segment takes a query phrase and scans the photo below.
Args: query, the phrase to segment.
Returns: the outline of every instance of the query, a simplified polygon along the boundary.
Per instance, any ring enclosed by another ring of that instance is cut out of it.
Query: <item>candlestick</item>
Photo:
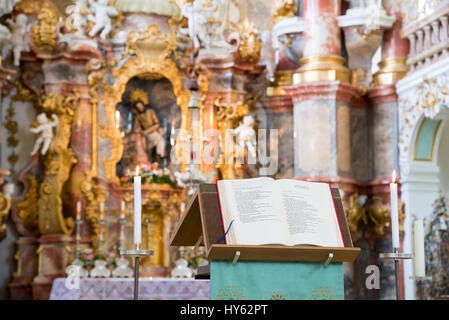
[[[379,256],[382,259],[390,260],[394,260],[395,264],[395,273],[396,295],[396,299],[400,301],[400,290],[401,286],[399,270],[400,270],[399,266],[399,262],[402,260],[410,259],[414,258],[412,254],[404,253],[399,253],[399,249],[398,248],[394,248],[394,252],[392,253],[380,253]]]
[[[80,231],[80,227],[82,223],[81,218],[81,203],[82,202],[78,201],[76,207],[76,219],[75,224],[76,228],[75,233],[76,231],[75,242],[75,258],[77,259],[80,255],[80,244],[81,240]]]
[[[392,181],[390,184],[390,197],[391,219],[392,240],[392,244],[393,248],[399,248],[400,246],[399,235],[399,221],[398,214],[399,210],[398,201],[398,186],[396,180],[396,171],[393,171],[392,177]]]
[[[414,259],[415,277],[420,278],[425,277],[425,262],[424,239],[424,233],[423,220],[418,219],[414,223]]]
[[[140,169],[138,165],[136,168],[136,174],[134,178],[134,243],[137,247],[140,245],[141,241],[141,176],[139,175],[140,171],[139,172]]]

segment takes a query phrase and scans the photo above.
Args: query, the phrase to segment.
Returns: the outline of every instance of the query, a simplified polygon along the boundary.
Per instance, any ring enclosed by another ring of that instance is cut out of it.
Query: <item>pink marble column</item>
[[[409,69],[406,63],[410,50],[410,42],[412,42],[412,55],[422,52],[422,39],[418,38],[416,42],[414,37],[410,39],[406,37],[401,37],[402,23],[401,1],[397,0],[389,0],[385,5],[386,10],[390,16],[395,16],[396,20],[392,27],[384,32],[383,36],[382,53],[382,59],[379,65],[379,71],[373,75],[373,86],[386,85],[392,85],[402,78],[405,77]]]
[[[395,57],[399,57],[406,58],[409,52],[409,39],[401,37],[402,22],[401,1],[399,0],[389,0],[385,5],[387,11],[389,15],[393,15],[397,18],[391,29],[385,31],[383,37],[382,56],[382,60],[389,58]]]
[[[318,56],[341,55],[340,30],[338,26],[337,17],[340,13],[341,9],[341,0],[304,0],[303,8],[304,28],[304,45],[303,54],[304,58],[312,56]]]

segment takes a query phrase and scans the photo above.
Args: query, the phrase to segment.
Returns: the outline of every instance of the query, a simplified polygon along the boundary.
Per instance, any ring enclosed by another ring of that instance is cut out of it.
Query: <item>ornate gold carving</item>
[[[405,208],[405,203],[403,201],[399,201],[399,210],[398,214],[399,226],[399,231],[402,232],[404,231],[404,227],[405,213],[404,206]]]
[[[14,277],[19,277],[21,275],[22,267],[22,259],[20,259],[21,252],[21,248],[19,245],[15,254],[14,253],[14,258],[17,262],[17,269],[13,274]]]
[[[42,234],[56,234],[60,233],[69,234],[73,231],[74,223],[72,218],[64,218],[62,211],[62,203],[61,194],[64,184],[68,178],[72,165],[77,162],[69,145],[71,136],[71,128],[74,115],[74,111],[78,105],[79,97],[78,93],[75,91],[73,96],[66,97],[58,95],[52,93],[44,97],[43,101],[41,101],[42,110],[48,114],[56,114],[59,119],[59,123],[56,134],[45,157],[44,165],[45,169],[45,175],[39,190],[38,210],[39,214],[39,229]]]
[[[135,76],[158,75],[166,78],[171,82],[175,96],[177,97],[177,104],[181,107],[182,117],[181,128],[186,129],[188,125],[187,118],[188,111],[187,107],[190,96],[190,92],[182,88],[183,75],[178,69],[175,62],[169,58],[176,46],[176,34],[175,23],[169,25],[172,31],[170,35],[163,33],[157,25],[149,25],[147,29],[141,33],[131,32],[128,36],[126,50],[123,56],[132,56],[124,62],[120,69],[113,70],[112,73],[115,77],[115,81],[111,86],[103,80],[98,87],[98,90],[103,90],[104,93],[102,102],[105,106],[105,110],[107,123],[99,123],[100,129],[99,135],[103,138],[111,141],[110,147],[111,153],[110,157],[103,160],[106,179],[118,183],[118,178],[116,175],[116,165],[121,159],[123,152],[123,142],[119,130],[115,125],[115,106],[120,102],[129,80]]]
[[[11,103],[7,110],[7,113],[5,117],[6,122],[3,123],[3,125],[6,129],[8,133],[7,143],[8,147],[13,148],[12,152],[7,159],[10,164],[10,173],[14,175],[15,171],[14,166],[18,160],[18,156],[14,149],[19,145],[19,140],[15,136],[18,131],[18,124],[14,118],[16,114],[15,110],[12,103]]]
[[[99,96],[97,92],[98,89],[103,82],[108,67],[104,61],[95,58],[90,60],[88,64],[86,65],[85,70],[88,75],[89,92],[91,97],[92,117],[92,165],[91,169],[90,176],[96,176],[97,174],[97,133],[97,107],[99,99]]]
[[[389,58],[382,60],[379,64],[379,69],[373,76],[372,81],[370,85],[372,87],[382,85],[386,85],[393,84],[405,77],[407,73],[409,68],[406,64],[406,57],[398,58]]]
[[[15,205],[19,208],[18,216],[22,219],[24,228],[30,231],[36,230],[38,226],[38,185],[37,181],[35,177],[31,175],[27,175],[26,178],[30,185],[28,192],[26,195],[24,200],[16,203]]]
[[[366,210],[363,206],[358,203],[359,196],[358,193],[355,193],[349,197],[349,208],[347,212],[347,217],[348,225],[351,231],[356,234],[359,234],[358,226],[361,221],[366,224],[368,223],[368,219],[367,217]]]
[[[32,34],[34,42],[38,48],[45,52],[52,52],[57,44],[58,33],[58,23],[59,17],[55,11],[47,7],[43,7],[38,15],[38,19],[37,23],[33,26],[32,30]]]
[[[387,208],[383,206],[382,198],[378,197],[379,196],[374,196],[371,200],[371,202],[367,209],[368,217],[370,221],[374,224],[374,232],[378,235],[384,235],[384,228],[390,226],[390,216]]]
[[[127,46],[124,55],[135,55],[142,60],[167,59],[176,48],[177,44],[175,37],[162,32],[159,26],[155,24],[150,24],[143,32],[136,32],[132,31],[128,34],[127,41]]]
[[[4,193],[0,193],[0,235],[4,235],[5,234],[6,226],[5,224],[8,219],[11,206],[11,199],[3,194]]]
[[[248,105],[243,103],[240,101],[234,104],[224,104],[220,102],[221,97],[216,97],[214,101],[215,114],[216,116],[218,129],[219,129],[222,137],[226,137],[226,131],[235,127],[239,120],[249,113],[249,109]],[[223,179],[239,179],[243,178],[243,173],[241,164],[227,163],[224,158],[228,151],[226,150],[227,146],[226,144],[223,144],[223,148],[226,149],[221,153],[223,158],[216,167],[219,169]]]
[[[179,215],[179,214],[176,208],[180,203],[179,198],[177,194],[173,194],[167,199],[163,199],[163,194],[159,191],[150,192],[145,194],[147,198],[142,202],[142,243],[144,248],[154,250],[155,254],[150,257],[142,259],[142,266],[153,267],[169,267],[170,265],[169,253],[166,248],[170,245],[167,242],[170,236],[168,233],[173,227],[175,222]]]
[[[34,93],[30,90],[24,87],[21,82],[17,80],[15,83],[15,86],[17,90],[17,93],[12,98],[13,101],[24,101],[24,102],[33,100],[34,96]]]
[[[58,9],[54,3],[50,0],[20,0],[19,2],[15,4],[14,9],[16,11],[20,11],[28,15],[38,15],[42,8],[45,8],[55,12],[53,13],[59,16],[61,15]]]
[[[258,32],[254,25],[247,20],[245,20],[239,29],[239,31],[241,38],[241,42],[239,48],[239,55],[241,59],[250,61],[251,62],[256,62],[260,59],[261,42],[258,36]]]
[[[108,196],[106,191],[99,186],[94,183],[90,174],[86,174],[86,179],[81,183],[80,188],[82,192],[87,203],[85,210],[85,215],[86,219],[89,224],[89,227],[92,245],[93,250],[96,251],[98,248],[99,232],[98,215],[100,208],[100,202],[106,202]]]
[[[294,17],[296,13],[298,10],[297,6],[295,4],[295,0],[283,0],[280,4],[276,9],[272,17],[273,23],[274,23],[282,19],[293,17]]]

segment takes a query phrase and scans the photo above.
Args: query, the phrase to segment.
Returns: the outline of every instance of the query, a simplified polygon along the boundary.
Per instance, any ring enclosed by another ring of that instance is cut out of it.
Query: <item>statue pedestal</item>
[[[62,234],[57,234],[55,235],[43,235],[38,239],[39,245],[37,252],[39,256],[38,269],[38,274],[32,281],[33,300],[45,300],[49,299],[50,294],[54,278],[66,277],[65,271],[69,257],[68,248],[72,238],[68,235]]]
[[[36,253],[37,241],[37,237],[20,237],[16,243],[18,247],[17,252],[15,255],[18,265],[12,281],[9,285],[11,299],[16,300],[32,300],[32,289],[31,284],[36,274],[38,261]]]

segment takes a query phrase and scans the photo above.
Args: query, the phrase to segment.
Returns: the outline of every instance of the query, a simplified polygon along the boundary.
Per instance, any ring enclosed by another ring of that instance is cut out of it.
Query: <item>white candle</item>
[[[137,166],[136,169],[136,174],[134,177],[134,244],[136,244],[136,246],[139,246],[141,242],[141,177],[139,174],[139,166]]]
[[[180,212],[181,210],[180,214],[181,212],[181,217],[184,213],[185,209],[185,204],[183,201],[181,204]]]
[[[423,220],[416,220],[414,223],[414,259],[415,277],[425,277],[425,262],[424,239],[424,233]]]
[[[120,128],[120,123],[121,125],[120,120],[120,111],[117,110],[116,113],[116,127],[119,128]]]
[[[103,220],[104,218],[104,202],[101,202],[100,205],[100,220]]]
[[[122,219],[126,218],[125,217],[125,211],[126,207],[125,205],[125,201],[122,200],[121,203],[121,212],[120,214]]]
[[[76,207],[76,219],[79,220],[81,219],[81,203],[82,202],[78,201]]]
[[[392,177],[392,181],[390,184],[390,198],[391,218],[392,240],[392,245],[394,249],[398,248],[400,247],[399,234],[399,223],[398,214],[399,210],[398,201],[398,186],[396,180],[396,171],[393,171]]]

